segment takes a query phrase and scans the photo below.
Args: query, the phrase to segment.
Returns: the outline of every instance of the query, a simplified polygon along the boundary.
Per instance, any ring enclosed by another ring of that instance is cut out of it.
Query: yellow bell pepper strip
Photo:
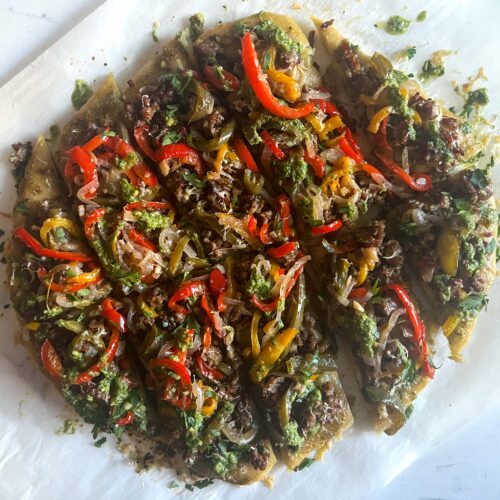
[[[47,248],[41,245],[42,244],[28,232],[25,228],[21,226],[14,231],[14,236],[19,239],[36,254],[39,256],[63,260],[82,262],[90,262],[94,260],[94,257],[83,253],[60,251]]]
[[[250,370],[250,377],[253,383],[260,383],[267,375],[284,351],[292,342],[300,330],[293,328],[288,328],[279,333],[264,346],[255,361]]]
[[[252,318],[250,330],[251,336],[251,341],[252,355],[254,359],[257,358],[261,351],[260,346],[259,340],[258,336],[259,324],[262,314],[260,311],[255,311]]]
[[[217,407],[217,400],[213,397],[206,397],[204,401],[201,411],[202,414],[207,417],[212,416],[215,411]]]
[[[117,328],[113,327],[109,342],[107,347],[101,359],[79,375],[77,377],[75,380],[75,384],[81,384],[89,382],[101,372],[104,367],[112,362],[117,352],[120,339],[120,332]]]
[[[47,273],[44,268],[39,268],[37,272],[38,277],[47,287],[51,291],[68,294],[73,294],[85,288],[100,283],[103,279],[100,268],[97,268],[87,273],[82,273],[77,276],[69,278],[64,283],[56,283],[52,281],[47,281],[45,280]]]
[[[458,268],[460,254],[461,244],[460,238],[458,237],[453,229],[448,227],[442,229],[439,235],[437,243],[437,252],[441,269],[450,276],[456,276]]]
[[[60,227],[67,230],[70,234],[76,238],[81,238],[82,236],[81,232],[78,226],[71,220],[67,218],[63,217],[53,217],[45,220],[42,225],[40,229],[40,237],[42,241],[45,246],[49,246],[48,235],[51,230]]]
[[[446,320],[442,327],[444,335],[448,337],[452,334],[459,324],[461,320],[461,318],[460,314],[456,313],[457,314],[451,314]]]
[[[63,373],[63,367],[61,359],[59,355],[51,343],[47,338],[42,345],[40,353],[41,360],[47,372],[50,376],[55,382],[60,383]]]
[[[327,138],[329,133],[344,126],[344,123],[339,115],[334,115],[325,122],[322,130],[319,134],[320,141],[324,141]]]
[[[137,302],[143,314],[148,318],[156,318],[158,315],[155,310],[148,305],[144,299],[144,293],[141,293],[138,297]]]
[[[274,82],[284,84],[285,91],[284,92],[284,98],[289,102],[294,102],[298,100],[301,95],[301,92],[298,84],[293,78],[281,71],[274,69],[269,69],[267,72],[268,77]]]
[[[324,125],[320,119],[313,113],[312,113],[308,115],[303,118],[310,123],[314,130],[318,135],[323,131]]]
[[[172,253],[169,263],[169,272],[171,276],[175,276],[179,268],[181,261],[183,253],[190,240],[189,236],[182,236],[175,247],[174,251]]]
[[[266,77],[262,70],[254,44],[249,31],[242,38],[242,64],[251,87],[259,101],[266,110],[280,118],[291,119],[301,118],[310,113],[314,110],[315,106],[314,102],[309,102],[296,108],[292,108],[279,102],[279,101],[273,94]]]
[[[220,173],[222,172],[222,164],[227,152],[228,152],[228,145],[229,144],[226,143],[222,144],[217,153],[217,155],[214,164],[214,168],[215,172]]]
[[[374,134],[378,132],[380,126],[382,121],[395,111],[392,106],[385,106],[375,113],[370,122],[366,130]]]

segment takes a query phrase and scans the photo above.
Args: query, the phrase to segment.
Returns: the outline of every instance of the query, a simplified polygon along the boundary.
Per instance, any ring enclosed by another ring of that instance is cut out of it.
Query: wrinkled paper
[[[498,280],[492,291],[488,311],[481,314],[473,339],[465,350],[463,363],[447,362],[417,401],[413,415],[406,426],[395,436],[375,435],[371,430],[361,397],[354,384],[345,376],[350,369],[340,363],[346,392],[355,396],[354,412],[356,423],[322,460],[299,473],[288,472],[282,465],[273,471],[275,487],[272,492],[262,484],[241,488],[218,482],[208,488],[189,493],[181,482],[178,488],[168,489],[176,474],[169,470],[153,471],[139,475],[115,446],[111,436],[101,449],[94,447],[89,425],[79,424],[75,435],[56,434],[64,418],[75,418],[51,384],[41,373],[22,346],[13,342],[18,326],[12,308],[5,309],[0,320],[0,390],[0,497],[17,499],[116,498],[152,499],[183,495],[190,497],[247,499],[260,495],[264,497],[316,499],[322,497],[341,499],[363,498],[386,484],[430,448],[500,401],[500,341],[500,284]],[[462,83],[483,65],[491,81],[483,83],[490,88],[490,114],[500,103],[500,64],[497,52],[500,42],[497,24],[500,14],[498,0],[465,0],[440,4],[430,1],[411,2],[372,0],[317,2],[222,0],[187,2],[148,0],[109,0],[0,89],[0,227],[9,232],[11,222],[4,214],[11,211],[15,198],[14,185],[7,160],[11,143],[33,139],[56,122],[63,125],[72,112],[70,98],[75,79],[82,78],[96,85],[112,70],[123,85],[160,46],[151,39],[152,23],[159,20],[159,42],[166,42],[186,24],[189,16],[198,11],[205,12],[209,26],[266,9],[296,17],[307,33],[311,28],[310,13],[328,19],[332,17],[351,40],[370,51],[376,49],[390,56],[411,45],[417,45],[417,55],[405,69],[416,73],[433,51],[438,49],[459,50],[446,60],[446,75],[428,85],[429,94],[444,98],[451,104],[461,104],[450,85],[452,78]],[[421,10],[428,10],[427,21],[413,24],[407,36],[390,36],[373,25],[396,13],[414,20]],[[0,305],[8,304],[8,293],[3,287],[0,291]],[[496,187],[499,194],[499,173],[497,168]]]

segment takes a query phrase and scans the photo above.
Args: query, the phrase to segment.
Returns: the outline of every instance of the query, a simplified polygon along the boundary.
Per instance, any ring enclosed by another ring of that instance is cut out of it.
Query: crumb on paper
[[[273,489],[274,485],[274,477],[272,476],[266,476],[266,477],[262,479],[262,481],[267,488],[271,490]]]
[[[157,32],[160,27],[160,22],[157,20],[155,20],[152,24],[152,36],[153,40],[157,43],[159,42],[159,38],[158,37]]]
[[[302,7],[299,2],[294,2],[291,6],[292,9],[297,11],[302,9]]]
[[[60,427],[55,434],[59,435],[66,434],[70,435],[75,434],[76,430],[76,421],[72,419],[65,419]]]
[[[18,415],[22,417],[26,416],[25,415],[24,410],[24,406],[26,402],[25,400],[20,400],[18,403]]]
[[[436,66],[444,65],[445,59],[445,58],[458,53],[458,51],[454,50],[455,51],[447,50],[437,50],[439,51],[434,51],[430,59],[433,65]]]
[[[467,79],[468,81],[462,85],[462,89],[464,93],[468,93],[472,90],[474,85],[480,80],[488,81],[488,78],[485,73],[483,67],[481,67],[475,76],[469,76]]]

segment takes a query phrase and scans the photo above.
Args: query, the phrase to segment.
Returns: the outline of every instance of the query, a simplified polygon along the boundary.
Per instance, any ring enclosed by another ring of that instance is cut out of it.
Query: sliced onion
[[[320,157],[325,161],[331,164],[336,164],[336,162],[340,160],[344,155],[344,153],[338,148],[330,148],[324,150],[320,153]]]
[[[204,394],[202,389],[198,383],[193,383],[192,386],[192,392],[195,398],[196,402],[196,408],[197,412],[201,412],[202,410],[203,405],[204,401]]]
[[[234,428],[234,426],[230,423],[223,426],[221,430],[226,437],[232,442],[239,445],[247,445],[253,441],[258,432],[258,428],[255,424],[247,431],[243,433],[243,432]]]
[[[409,160],[409,156],[408,147],[405,146],[402,151],[402,162],[401,164],[403,169],[407,172],[411,171],[410,170]]]
[[[161,347],[158,353],[157,357],[160,358],[164,358],[171,354],[174,346],[174,341],[172,340],[167,340]]]
[[[443,330],[440,326],[431,336],[432,340],[432,363],[435,368],[441,368],[446,360],[446,359],[451,357],[452,355],[448,339],[444,334]]]
[[[179,232],[174,230],[170,227],[166,227],[160,232],[159,237],[159,246],[162,252],[169,257],[173,251],[177,243],[180,238]]]
[[[348,297],[354,287],[356,283],[352,276],[349,276],[345,287],[341,294],[339,294],[332,288],[330,288],[330,292],[333,297],[342,305],[347,306],[349,305],[349,301]]]
[[[312,100],[319,99],[327,100],[331,98],[331,94],[327,91],[323,91],[315,89],[311,89],[306,92],[303,92],[301,96],[301,100],[306,101]]]
[[[90,182],[79,189],[76,194],[77,198],[83,203],[90,206],[98,206],[98,204],[91,199],[87,199],[86,196],[89,193],[96,193],[99,187],[99,183],[97,177]]]
[[[184,249],[184,253],[189,257],[196,257],[197,255],[196,251],[195,251],[188,243]]]
[[[278,303],[284,303],[286,291],[290,284],[296,272],[304,266],[310,260],[312,256],[306,255],[295,262],[293,266],[289,269],[284,278],[280,286]],[[283,310],[278,309],[276,316],[268,332],[263,339],[263,345],[265,345],[264,340],[270,338],[276,331],[279,323],[280,323]]]

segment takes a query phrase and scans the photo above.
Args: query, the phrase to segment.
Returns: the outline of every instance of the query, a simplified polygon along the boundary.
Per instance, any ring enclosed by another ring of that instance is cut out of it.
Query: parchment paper
[[[61,398],[30,359],[22,346],[13,344],[17,323],[11,308],[4,310],[0,322],[0,430],[0,497],[16,499],[68,499],[166,498],[177,495],[208,498],[252,498],[258,496],[280,498],[364,498],[388,482],[428,449],[479,415],[483,410],[500,401],[500,341],[500,289],[498,281],[493,288],[488,311],[482,313],[472,341],[465,351],[465,363],[449,362],[437,372],[436,379],[417,400],[415,411],[408,423],[396,436],[374,435],[362,415],[361,398],[350,382],[346,381],[347,391],[356,396],[355,412],[356,424],[322,461],[299,473],[288,472],[282,467],[274,470],[275,488],[271,491],[261,484],[241,489],[218,482],[193,494],[181,487],[169,490],[168,483],[176,476],[170,471],[155,471],[139,475],[114,446],[112,437],[101,449],[94,448],[89,426],[81,424],[74,436],[55,434],[64,418],[74,417]],[[406,5],[399,1],[324,1],[302,3],[284,2],[209,0],[190,2],[147,0],[109,0],[59,41],[0,90],[0,212],[9,213],[15,200],[14,186],[7,160],[11,143],[34,138],[55,122],[62,125],[71,113],[70,96],[76,77],[98,82],[111,70],[123,84],[159,46],[151,38],[152,22],[158,19],[160,42],[166,42],[182,27],[193,12],[204,11],[209,25],[266,9],[295,16],[307,31],[312,28],[308,18],[310,12],[328,19],[333,16],[348,36],[368,50],[377,49],[389,55],[410,45],[417,45],[417,54],[408,69],[416,72],[435,49],[452,49],[460,52],[446,61],[446,75],[428,86],[430,93],[458,103],[451,89],[450,79],[462,82],[483,65],[488,76],[491,102],[488,109],[491,114],[500,102],[500,65],[498,61],[500,5],[497,0],[463,0],[455,2],[413,1]],[[425,23],[415,23],[406,36],[390,36],[373,25],[396,13],[413,20],[422,9],[428,11]],[[0,292],[0,307],[8,303],[8,293],[2,288]],[[0,227],[10,231],[10,220],[0,215]]]

